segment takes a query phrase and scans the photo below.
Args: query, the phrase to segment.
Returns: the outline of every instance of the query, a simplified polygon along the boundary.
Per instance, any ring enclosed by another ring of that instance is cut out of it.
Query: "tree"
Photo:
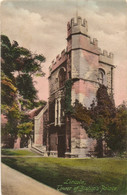
[[[83,105],[77,102],[76,102],[74,110],[75,110],[74,115],[75,118],[80,121],[83,127],[86,131],[89,137],[93,138],[97,140],[97,145],[96,149],[98,158],[103,156],[103,142],[107,140],[106,139],[109,134],[108,135],[109,129],[109,127],[112,121],[115,116],[115,108],[114,104],[110,98],[107,92],[107,88],[103,85],[100,85],[100,86],[97,91],[96,97],[96,101],[98,101],[92,103],[90,108],[83,107]]]
[[[91,116],[93,120],[92,124],[91,124],[89,129],[88,130],[88,135],[91,137],[96,139],[97,141],[97,145],[96,149],[98,153],[98,157],[102,157],[104,152],[103,149],[103,143],[106,142],[106,138],[108,134],[109,130],[110,123],[111,123],[115,116],[116,111],[115,106],[113,102],[109,96],[107,90],[107,89],[104,85],[100,85],[100,87],[98,88],[96,96],[97,104],[96,106],[91,105]]]
[[[15,96],[16,98],[17,89],[14,85],[11,79],[8,78],[8,76],[6,76],[2,71],[1,76],[1,91],[2,103],[2,107],[1,105],[2,112],[3,114],[7,114],[9,110],[12,106],[14,102]]]
[[[37,90],[35,89],[34,82],[33,78],[39,76],[43,76],[45,75],[43,71],[42,70],[42,63],[45,62],[45,57],[42,55],[34,54],[30,51],[24,47],[20,47],[16,41],[13,41],[13,43],[11,43],[8,37],[2,34],[1,39],[1,73],[2,77],[1,81],[2,85],[2,93],[1,97],[2,107],[2,112],[7,118],[8,122],[6,126],[6,131],[12,135],[12,137],[16,137],[19,131],[21,136],[21,125],[23,130],[25,125],[21,124],[24,113],[23,114],[23,110],[31,109],[38,105],[39,103],[37,104],[38,97],[37,96]],[[27,128],[31,130],[32,124],[29,124],[29,120],[28,118],[26,122],[25,120],[26,126],[30,126]],[[29,131],[24,130],[22,134],[27,132]],[[40,104],[42,103],[41,101]]]
[[[4,116],[6,116],[7,120],[7,122],[6,126],[2,126],[1,131],[2,137],[8,136],[12,138],[11,139],[9,145],[12,147],[17,135],[18,131],[17,126],[20,120],[20,112],[18,102],[16,96],[17,98],[17,89],[14,84],[12,80],[7,77],[2,71],[1,76],[1,98],[2,100],[1,111]]]
[[[12,45],[8,37],[4,35],[2,35],[1,38],[1,56],[2,60],[1,65],[1,71],[11,80],[13,84],[17,89],[20,95],[21,96],[25,99],[29,100],[31,103],[31,108],[34,107],[34,101],[37,100],[37,90],[35,89],[34,82],[33,80],[34,76],[44,76],[45,74],[42,70],[41,64],[44,62],[45,62],[45,57],[42,55],[33,54],[32,52],[25,48],[21,47],[19,47],[18,43],[15,41],[13,41]]]
[[[118,107],[116,110],[116,115],[110,124],[108,134],[106,140],[107,144],[112,151],[116,154],[122,154],[127,151],[127,107],[125,103],[124,103],[119,106]]]

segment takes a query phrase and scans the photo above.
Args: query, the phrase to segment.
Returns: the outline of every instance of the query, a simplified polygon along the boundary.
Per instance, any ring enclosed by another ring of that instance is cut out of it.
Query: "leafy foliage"
[[[19,91],[20,95],[24,97],[22,98],[32,101],[35,99],[37,99],[37,91],[35,88],[33,80],[33,76],[43,76],[45,75],[43,71],[42,70],[41,63],[44,62],[45,62],[45,58],[43,55],[33,54],[27,49],[22,47],[19,47],[18,43],[15,40],[11,45],[11,43],[8,37],[4,35],[2,35],[1,38],[1,56],[2,60],[1,65],[3,75],[4,74],[10,79],[11,79],[14,85]]]
[[[103,156],[104,151],[103,150],[103,142],[105,142],[110,149],[112,151],[116,153],[121,153],[125,151],[126,151],[127,145],[127,141],[126,143],[127,137],[127,107],[123,104],[117,108],[116,109],[114,104],[109,96],[107,92],[107,88],[105,86],[101,85],[97,91],[96,98],[97,102],[93,102],[90,108],[87,108],[77,101],[75,102],[74,111],[72,115],[74,117],[79,121],[81,122],[82,126],[86,131],[89,137],[93,138],[97,140],[97,145],[96,150],[98,154],[98,158],[99,157]]]
[[[86,129],[88,129],[90,125],[91,125],[93,121],[91,117],[91,113],[90,110],[85,107],[80,103],[78,102],[80,101],[76,100],[74,105],[74,109],[72,115],[72,117],[76,118],[78,121],[82,122],[82,126]]]
[[[9,79],[3,72],[1,75],[1,89],[2,105],[2,113],[6,114],[6,112],[7,114],[9,110],[12,105],[15,98],[16,97],[17,89],[13,83],[11,79]]]
[[[17,128],[18,128],[18,134],[21,138],[25,133],[26,136],[30,136],[30,134],[32,131],[33,127],[33,123],[31,122],[25,122],[21,124],[19,124]]]
[[[19,90],[20,95],[23,96],[24,99],[27,99],[31,101],[32,102],[37,99],[37,91],[34,86],[33,84],[33,80],[31,76],[28,74],[24,74],[17,76],[16,80],[17,86],[17,87]]]
[[[6,115],[8,121],[4,129],[4,131],[6,130],[5,134],[9,134],[13,137],[16,137],[17,135],[30,134],[33,125],[31,121],[26,117],[24,113],[27,109],[32,109],[40,103],[36,103],[38,98],[37,95],[37,91],[35,88],[33,78],[35,76],[43,76],[45,75],[43,71],[42,72],[42,68],[41,64],[45,61],[45,57],[42,55],[38,54],[34,54],[30,51],[24,47],[20,47],[18,43],[15,40],[11,43],[9,39],[6,35],[2,35],[1,38],[1,73],[2,79],[1,77],[2,92],[1,98],[2,106],[2,114]],[[23,109],[24,112],[22,112]]]
[[[68,114],[73,112],[73,107],[71,105],[71,87],[72,89],[73,80],[70,79],[66,81],[65,84],[65,113]]]
[[[113,151],[120,154],[127,151],[127,108],[125,104],[123,102],[123,104],[119,106],[116,110],[116,115],[114,119],[112,121],[109,127],[110,130],[109,131],[107,136],[107,140],[106,140],[108,145],[112,150]]]

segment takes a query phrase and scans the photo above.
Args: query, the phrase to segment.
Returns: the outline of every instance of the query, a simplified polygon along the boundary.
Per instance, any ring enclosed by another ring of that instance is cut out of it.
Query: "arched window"
[[[99,74],[98,79],[100,84],[105,84],[105,71],[103,69],[99,69]]]
[[[64,68],[61,68],[59,72],[59,86],[60,88],[64,86],[66,78],[66,72]]]

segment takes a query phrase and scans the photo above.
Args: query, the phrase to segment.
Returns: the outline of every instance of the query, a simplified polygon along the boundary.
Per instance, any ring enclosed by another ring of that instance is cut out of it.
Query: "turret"
[[[79,15],[77,18],[72,18],[70,22],[68,22],[67,27],[67,46],[68,52],[71,50],[76,49],[80,49],[78,48],[82,49],[87,50],[91,52],[95,53],[99,55],[98,46],[98,40],[95,38],[92,40],[88,33],[88,25],[86,19],[82,19]]]
[[[70,22],[68,22],[67,27],[67,37],[68,39],[70,35],[80,33],[85,35],[88,36],[88,27],[86,19],[81,20],[83,19],[79,16],[75,19],[76,18],[72,18]]]

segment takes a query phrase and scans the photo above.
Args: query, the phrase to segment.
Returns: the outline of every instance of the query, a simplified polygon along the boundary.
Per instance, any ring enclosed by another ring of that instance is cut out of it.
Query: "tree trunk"
[[[102,137],[97,140],[97,144],[96,149],[98,159],[99,158],[103,157],[103,142]]]

